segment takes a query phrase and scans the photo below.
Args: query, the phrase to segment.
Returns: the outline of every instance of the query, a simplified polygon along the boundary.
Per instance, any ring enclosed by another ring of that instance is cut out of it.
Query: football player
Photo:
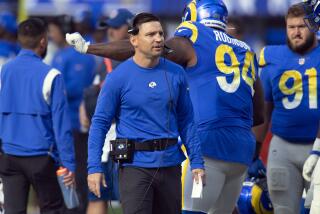
[[[320,60],[313,60],[320,57],[320,51],[315,33],[309,31],[304,21],[305,11],[301,4],[296,4],[289,7],[286,17],[287,45],[271,46],[266,46],[261,52],[259,63],[262,68],[260,75],[264,87],[266,117],[264,125],[262,125],[257,139],[262,141],[268,129],[269,123],[271,123],[271,131],[273,136],[270,144],[267,169],[268,187],[275,213],[280,214],[298,214],[300,209],[300,202],[304,188],[308,188],[309,183],[304,181],[302,174],[303,164],[312,148],[312,144],[316,136],[318,127],[319,115],[318,105],[319,101],[318,95],[319,93],[318,84],[319,80]]]

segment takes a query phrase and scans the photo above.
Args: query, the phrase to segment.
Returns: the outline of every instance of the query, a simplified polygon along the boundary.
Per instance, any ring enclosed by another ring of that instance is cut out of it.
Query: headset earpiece
[[[174,52],[174,50],[170,48],[166,45],[164,45],[164,55],[170,54]]]
[[[134,27],[132,27],[128,30],[128,34],[133,35],[137,35],[139,33],[139,29]]]
[[[139,29],[136,25],[137,20],[135,19],[142,13],[139,13],[135,15],[128,23],[129,28],[128,33],[128,34],[133,35],[137,35],[139,33]]]

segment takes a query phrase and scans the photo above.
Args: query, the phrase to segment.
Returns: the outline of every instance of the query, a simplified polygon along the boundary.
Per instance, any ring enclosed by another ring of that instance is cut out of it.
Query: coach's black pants
[[[41,214],[62,214],[64,209],[64,204],[62,194],[57,180],[56,173],[57,169],[52,158],[47,156],[20,157],[8,155],[0,155],[0,175],[3,181],[4,201],[5,214],[25,214],[27,207],[29,188],[32,185],[38,197]]]
[[[173,167],[165,167],[157,169],[155,168],[120,167],[119,171],[120,189],[120,198],[124,214],[181,214],[181,199],[182,195],[181,188],[181,166],[175,166]]]

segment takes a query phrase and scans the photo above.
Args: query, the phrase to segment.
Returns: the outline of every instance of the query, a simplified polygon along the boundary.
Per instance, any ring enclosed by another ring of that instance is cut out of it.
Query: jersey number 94
[[[252,97],[254,93],[253,85],[254,85],[256,70],[254,63],[254,53],[250,51],[246,52],[244,64],[242,69],[240,73],[240,64],[238,59],[232,47],[228,45],[222,44],[217,47],[215,55],[215,60],[218,70],[223,73],[227,75],[234,74],[232,82],[228,82],[226,76],[218,76],[217,81],[219,85],[222,90],[228,93],[232,93],[236,92],[240,85],[241,77],[245,82],[251,89]],[[231,63],[230,61],[229,65],[225,63],[225,58],[226,54],[230,59]],[[250,76],[248,75],[250,66],[251,65]]]

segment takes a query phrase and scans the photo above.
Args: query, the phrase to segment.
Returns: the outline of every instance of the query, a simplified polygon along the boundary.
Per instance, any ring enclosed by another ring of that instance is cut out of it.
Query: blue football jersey
[[[259,64],[261,68],[260,75],[263,85],[265,97],[266,101],[274,103],[274,109],[272,113],[271,129],[272,133],[292,142],[300,143],[307,142],[311,142],[315,139],[318,127],[319,119],[319,84],[320,82],[318,72],[320,72],[320,47],[318,46],[309,53],[303,56],[293,52],[287,45],[282,45],[278,46],[267,46],[263,48],[260,54]]]
[[[207,27],[197,22],[184,22],[176,29],[175,36],[188,38],[193,44],[197,57],[197,63],[195,66],[186,68],[190,91],[190,94],[194,109],[195,116],[195,120],[198,125],[198,131],[207,139],[202,139],[203,153],[208,156],[220,159],[245,163],[250,163],[253,153],[255,145],[255,141],[250,130],[253,122],[253,102],[252,100],[254,92],[253,85],[257,77],[257,73],[258,65],[255,54],[247,44],[228,35],[225,32]],[[226,135],[224,131],[217,133],[222,128],[227,128],[234,127],[239,131],[231,132]],[[244,155],[243,158],[238,156],[239,150]],[[224,142],[219,142],[219,139],[223,139]],[[219,137],[221,133],[224,137]],[[209,132],[209,134],[202,133]]]

